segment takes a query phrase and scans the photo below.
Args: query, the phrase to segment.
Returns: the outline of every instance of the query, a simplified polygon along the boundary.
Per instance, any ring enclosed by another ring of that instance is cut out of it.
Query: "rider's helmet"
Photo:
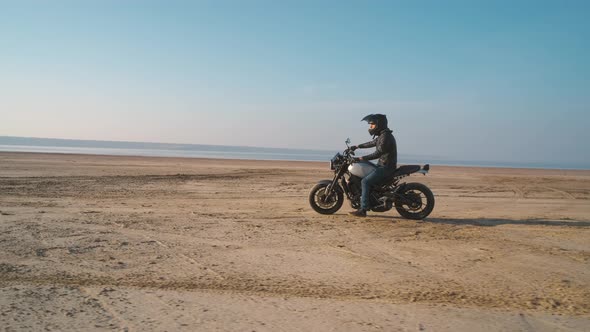
[[[386,115],[380,114],[371,114],[366,116],[360,121],[366,121],[370,124],[375,124],[375,127],[373,129],[369,129],[369,133],[370,135],[375,136],[379,134],[380,132],[388,127],[388,123]]]

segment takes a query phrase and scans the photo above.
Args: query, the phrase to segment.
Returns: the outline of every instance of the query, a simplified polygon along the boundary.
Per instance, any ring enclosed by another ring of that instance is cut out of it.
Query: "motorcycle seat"
[[[419,171],[422,167],[419,165],[405,165],[398,167],[394,173],[386,178],[384,182],[387,183],[392,181],[397,177],[408,175]]]
[[[393,177],[397,177],[399,176],[411,174],[416,172],[420,170],[422,166],[418,165],[404,165],[397,168],[393,175]]]

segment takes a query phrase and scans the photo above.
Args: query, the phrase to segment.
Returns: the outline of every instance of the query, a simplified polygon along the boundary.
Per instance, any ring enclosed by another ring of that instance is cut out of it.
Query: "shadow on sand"
[[[502,225],[532,225],[555,226],[578,227],[590,227],[590,221],[568,220],[531,219],[517,220],[506,219],[488,218],[474,218],[470,219],[450,218],[426,218],[420,222],[438,223],[442,224],[459,225],[463,225],[486,226],[486,227]],[[397,216],[392,217],[383,215],[370,215],[371,218],[381,218],[398,221],[408,220]]]
[[[555,226],[580,227],[590,227],[590,222],[586,221],[568,220],[557,220],[535,219],[516,220],[504,219],[492,219],[484,218],[468,219],[446,218],[426,218],[424,222],[440,223],[458,225],[490,226],[507,225],[532,225]]]

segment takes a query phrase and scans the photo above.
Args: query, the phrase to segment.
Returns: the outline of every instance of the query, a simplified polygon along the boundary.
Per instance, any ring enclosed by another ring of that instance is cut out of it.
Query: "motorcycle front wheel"
[[[409,183],[404,186],[403,192],[397,193],[400,197],[395,200],[395,208],[401,216],[408,219],[419,220],[426,218],[433,210],[435,201],[434,199],[434,195],[428,187],[420,183]]]
[[[341,190],[336,190],[329,196],[327,195],[326,190],[328,184],[324,183],[319,183],[313,187],[309,195],[309,202],[312,208],[317,212],[321,214],[332,214],[336,212],[340,209],[343,204],[344,196]]]

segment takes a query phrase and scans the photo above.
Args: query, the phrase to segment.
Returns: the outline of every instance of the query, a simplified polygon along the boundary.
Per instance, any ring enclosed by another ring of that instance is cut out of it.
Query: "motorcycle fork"
[[[337,184],[338,186],[338,181],[342,176],[343,178],[344,168],[343,166],[335,175],[332,181],[328,186],[326,189],[327,197],[331,197],[334,193],[334,189]]]

